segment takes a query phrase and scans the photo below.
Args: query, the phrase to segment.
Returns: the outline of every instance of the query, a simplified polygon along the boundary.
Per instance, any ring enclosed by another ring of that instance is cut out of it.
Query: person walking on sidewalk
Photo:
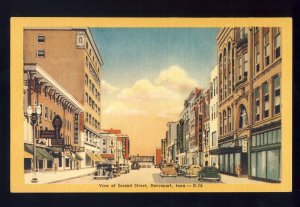
[[[58,164],[54,163],[54,171],[56,174],[57,170],[57,165]]]
[[[241,175],[241,169],[240,165],[237,165],[236,169],[236,173],[238,177],[239,179]]]

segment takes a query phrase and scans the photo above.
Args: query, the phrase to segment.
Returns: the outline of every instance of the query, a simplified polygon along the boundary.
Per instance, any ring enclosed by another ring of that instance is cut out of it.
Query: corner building
[[[276,28],[243,27],[239,28],[222,28],[217,37],[218,51],[219,83],[218,81],[219,91],[218,120],[219,135],[218,140],[219,148],[212,151],[219,156],[219,168],[222,173],[233,175],[237,175],[236,167],[240,166],[242,176],[247,176],[252,179],[256,179],[271,182],[280,182],[281,138],[281,111],[280,107],[281,61],[281,28]]]
[[[24,30],[24,64],[37,64],[42,68],[79,102],[84,106],[84,113],[80,114],[79,123],[81,129],[80,138],[80,146],[85,147],[85,152],[80,153],[84,158],[85,162],[82,162],[82,167],[94,166],[96,160],[95,156],[88,156],[88,154],[100,154],[100,150],[96,145],[98,139],[100,139],[100,132],[101,122],[100,118],[101,112],[100,80],[101,68],[103,62],[90,30],[87,28],[55,28],[51,29],[37,28],[28,28]]]

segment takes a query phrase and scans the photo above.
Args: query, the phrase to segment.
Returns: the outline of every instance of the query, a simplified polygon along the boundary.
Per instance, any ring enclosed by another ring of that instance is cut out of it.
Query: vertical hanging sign
[[[74,144],[78,144],[78,113],[75,113],[74,120]]]

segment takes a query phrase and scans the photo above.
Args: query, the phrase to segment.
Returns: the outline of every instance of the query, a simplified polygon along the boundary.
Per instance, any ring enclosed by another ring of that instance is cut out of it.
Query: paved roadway
[[[130,184],[134,183],[135,184],[156,183],[201,183],[196,179],[198,178],[189,178],[180,176],[174,177],[161,177],[159,174],[161,169],[152,167],[153,168],[142,168],[138,170],[131,170],[130,173],[126,174],[121,174],[121,176],[113,178],[108,180],[104,179],[100,179],[94,180],[92,176],[93,175],[84,176],[77,178],[72,179],[63,181],[56,183],[65,184],[118,184]],[[207,183],[212,183],[210,182],[204,182]]]

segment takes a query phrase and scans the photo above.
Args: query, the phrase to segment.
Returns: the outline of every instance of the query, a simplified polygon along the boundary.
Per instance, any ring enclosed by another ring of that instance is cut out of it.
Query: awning
[[[93,161],[98,162],[100,161],[96,156],[94,153],[86,153]]]
[[[95,154],[95,155],[99,160],[101,162],[106,162],[106,160],[102,158],[100,154]]]
[[[33,156],[33,155],[25,150],[24,151],[24,158],[31,158],[32,160]]]
[[[53,156],[50,154],[49,153],[46,149],[38,147],[37,150],[40,154],[42,154],[43,157],[47,160],[53,160]]]
[[[83,159],[79,154],[75,153],[75,158],[78,160],[83,160]]]
[[[41,160],[45,159],[49,160],[53,160],[53,156],[50,154],[49,153],[45,148],[37,147],[36,148],[36,156],[38,160]],[[30,153],[31,155],[35,154],[33,152],[33,146],[34,145],[25,143],[24,147],[26,152]]]
[[[74,157],[71,155],[66,155],[66,157],[67,157],[73,161],[76,161],[75,157]]]
[[[31,144],[26,144],[25,142],[24,147],[25,151],[31,154],[31,155],[35,154],[33,152],[33,145]],[[39,152],[37,146],[36,148],[36,157],[38,160],[42,160],[46,158]]]

